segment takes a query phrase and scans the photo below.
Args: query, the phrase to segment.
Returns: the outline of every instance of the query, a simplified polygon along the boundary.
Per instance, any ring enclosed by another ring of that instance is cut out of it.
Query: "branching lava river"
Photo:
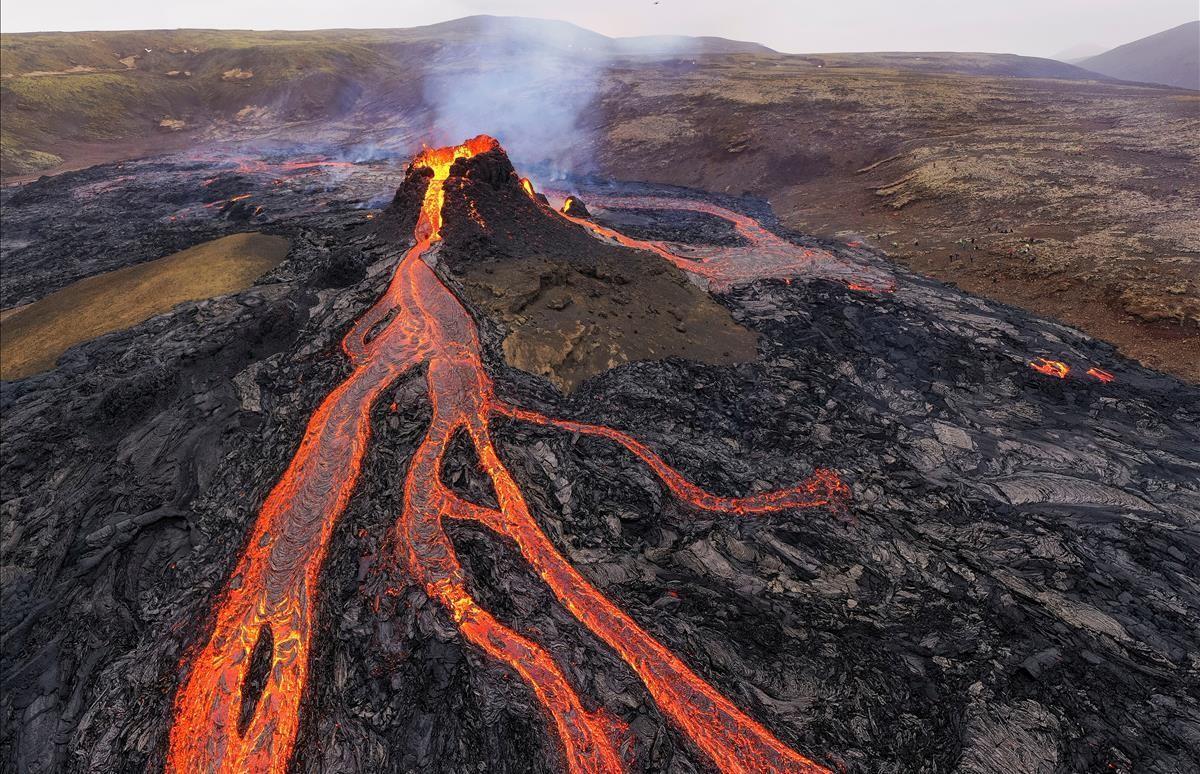
[[[834,471],[822,470],[793,488],[738,498],[710,494],[688,481],[645,445],[615,429],[548,417],[498,400],[481,359],[479,338],[472,317],[426,262],[441,237],[443,190],[456,161],[498,148],[497,141],[482,135],[459,146],[424,151],[412,164],[431,173],[415,231],[416,244],[399,260],[386,292],[353,326],[341,344],[354,369],[323,401],[310,418],[298,450],[259,511],[244,552],[216,607],[209,638],[187,655],[170,733],[167,769],[180,772],[284,772],[296,741],[301,701],[308,676],[318,576],[335,526],[355,488],[370,437],[369,411],[381,394],[408,370],[425,363],[433,418],[409,465],[394,540],[398,562],[441,605],[467,640],[520,675],[541,703],[558,737],[566,765],[571,772],[615,772],[624,769],[619,749],[627,734],[622,722],[580,697],[545,648],[499,622],[468,594],[466,576],[442,523],[447,519],[476,521],[510,541],[568,612],[626,661],[666,716],[719,770],[745,772],[815,772],[828,770],[786,745],[713,688],[593,586],[559,552],[537,524],[521,492],[493,445],[488,424],[494,415],[600,437],[619,444],[648,465],[675,497],[695,508],[744,515],[846,502],[850,492]],[[461,498],[447,487],[439,474],[449,445],[461,433],[467,434],[496,493],[499,508],[484,507]],[[269,666],[262,689],[248,681],[252,663],[269,656]]]

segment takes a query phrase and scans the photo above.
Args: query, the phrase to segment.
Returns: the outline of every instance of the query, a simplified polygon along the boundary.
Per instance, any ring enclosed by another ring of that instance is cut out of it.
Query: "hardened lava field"
[[[176,309],[67,351],[53,370],[3,384],[4,624],[3,758],[15,770],[458,771],[1194,770],[1197,678],[1190,613],[1200,602],[1187,558],[1197,554],[1198,389],[1138,366],[1073,330],[893,269],[865,248],[820,242],[781,230],[764,203],[677,189],[593,181],[522,182],[495,140],[482,137],[400,162],[288,157],[167,157],[64,174],[4,191],[6,299],[36,300],[82,276],[147,260],[229,232],[256,230],[288,238],[289,256],[245,290]],[[44,222],[76,223],[46,234]]]

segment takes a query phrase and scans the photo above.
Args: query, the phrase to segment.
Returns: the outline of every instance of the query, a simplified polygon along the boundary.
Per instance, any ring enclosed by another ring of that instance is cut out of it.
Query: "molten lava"
[[[1066,363],[1059,361],[1039,357],[1034,360],[1029,362],[1029,366],[1036,371],[1043,374],[1061,379],[1065,379],[1071,369]]]
[[[587,218],[589,214],[586,209],[581,203],[579,199],[574,196],[567,196],[563,203],[561,210],[562,214],[579,218]]]
[[[1115,380],[1115,376],[1111,373],[1105,370],[1095,367],[1090,367],[1086,373],[1093,378],[1103,383],[1109,383]]]
[[[621,772],[619,747],[626,730],[618,720],[586,705],[544,647],[500,623],[469,594],[466,575],[444,528],[444,519],[473,520],[510,540],[567,611],[616,652],[640,678],[663,713],[723,772],[823,772],[828,770],[791,749],[730,702],[595,588],[564,558],[538,526],[518,486],[500,458],[490,437],[490,420],[496,415],[610,439],[647,463],[676,498],[698,509],[750,514],[846,502],[850,492],[834,471],[820,470],[798,487],[740,498],[716,496],[693,485],[641,442],[615,429],[548,417],[499,401],[480,358],[480,341],[471,315],[422,258],[441,240],[442,206],[454,162],[499,148],[494,139],[482,136],[455,147],[425,150],[412,164],[430,175],[411,248],[399,261],[386,292],[356,322],[341,343],[354,369],[314,411],[296,454],[258,513],[243,554],[216,607],[211,635],[192,655],[177,697],[169,743],[168,770],[182,772],[284,772],[294,745],[308,672],[318,575],[335,523],[345,509],[359,475],[370,432],[369,416],[374,401],[407,370],[426,362],[432,420],[408,467],[394,540],[395,550],[410,574],[445,611],[467,640],[520,675],[545,709],[561,743],[567,767],[572,772]],[[500,507],[488,508],[462,499],[444,484],[440,475],[444,455],[458,433],[465,432],[493,486]],[[271,666],[259,696],[246,696],[251,659],[261,640],[271,651]]]

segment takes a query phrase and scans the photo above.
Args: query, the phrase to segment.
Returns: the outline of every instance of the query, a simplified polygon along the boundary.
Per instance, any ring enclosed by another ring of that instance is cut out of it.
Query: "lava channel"
[[[318,575],[333,528],[353,492],[370,434],[369,411],[381,393],[413,366],[425,362],[432,420],[410,463],[403,488],[403,504],[393,536],[397,557],[431,598],[437,600],[467,640],[522,676],[550,718],[570,772],[617,772],[624,769],[618,749],[627,732],[621,721],[584,703],[545,648],[499,622],[468,594],[465,572],[444,529],[444,519],[474,521],[509,539],[567,610],[630,665],[666,716],[723,772],[825,772],[829,770],[788,747],[712,687],[596,589],[557,550],[536,523],[521,492],[492,443],[489,424],[494,415],[607,438],[643,460],[677,498],[699,509],[751,514],[846,502],[850,492],[834,471],[820,470],[798,487],[742,498],[718,497],[695,486],[644,445],[618,430],[548,417],[500,402],[482,363],[478,335],[470,314],[422,258],[440,242],[444,185],[456,161],[500,148],[495,140],[482,135],[460,146],[424,151],[412,164],[432,172],[415,231],[415,245],[402,256],[383,296],[353,325],[342,345],[354,368],[349,376],[325,398],[310,419],[298,451],[260,509],[238,565],[216,603],[210,637],[186,658],[169,737],[167,770],[181,772],[284,772],[294,747],[308,671]],[[466,431],[493,486],[500,507],[489,508],[461,499],[443,484],[440,474],[443,457],[458,431]],[[246,695],[251,661],[264,642],[270,649],[270,669],[257,696]]]
[[[567,196],[559,215],[587,229],[597,236],[613,240],[624,246],[653,252],[682,270],[704,278],[714,290],[725,291],[733,286],[758,280],[810,276],[840,282],[852,290],[878,293],[893,292],[896,287],[895,279],[883,271],[841,258],[824,249],[799,246],[777,235],[749,216],[705,201],[681,198],[638,196],[616,196],[593,194],[588,197],[594,204],[609,210],[633,209],[690,211],[714,216],[730,223],[748,245],[740,247],[708,247],[704,256],[697,259],[678,254],[661,242],[635,239],[576,214],[578,199]],[[534,196],[533,185],[523,179],[522,184],[529,196]]]

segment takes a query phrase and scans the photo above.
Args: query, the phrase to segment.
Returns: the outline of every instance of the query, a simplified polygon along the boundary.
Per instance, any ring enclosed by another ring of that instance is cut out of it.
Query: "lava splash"
[[[494,139],[482,135],[458,146],[424,151],[410,169],[428,177],[414,232],[415,244],[399,260],[385,293],[354,324],[341,344],[354,369],[323,401],[312,415],[298,450],[258,513],[239,562],[217,602],[208,638],[186,657],[170,733],[168,771],[284,772],[296,741],[301,701],[308,680],[318,576],[334,527],[351,498],[370,438],[370,410],[380,395],[410,369],[424,363],[433,418],[408,467],[393,542],[398,563],[436,600],[468,641],[521,676],[546,711],[571,772],[620,772],[624,766],[618,750],[627,731],[620,721],[581,698],[545,648],[497,620],[468,593],[467,578],[444,527],[445,519],[475,521],[510,541],[568,612],[629,664],[665,715],[719,770],[735,772],[816,772],[828,769],[789,747],[712,687],[592,585],[558,551],[537,524],[520,489],[493,446],[489,423],[496,416],[597,436],[619,444],[650,467],[675,497],[695,508],[744,515],[846,503],[850,491],[834,471],[820,470],[797,487],[745,497],[721,497],[695,486],[638,440],[616,429],[553,418],[500,401],[482,362],[480,342],[472,316],[427,264],[440,241],[446,186],[464,161],[485,153],[503,153]],[[464,432],[497,494],[498,508],[485,507],[459,497],[441,480],[442,461],[453,439]],[[269,667],[261,686],[249,676],[259,654],[269,654]]]

